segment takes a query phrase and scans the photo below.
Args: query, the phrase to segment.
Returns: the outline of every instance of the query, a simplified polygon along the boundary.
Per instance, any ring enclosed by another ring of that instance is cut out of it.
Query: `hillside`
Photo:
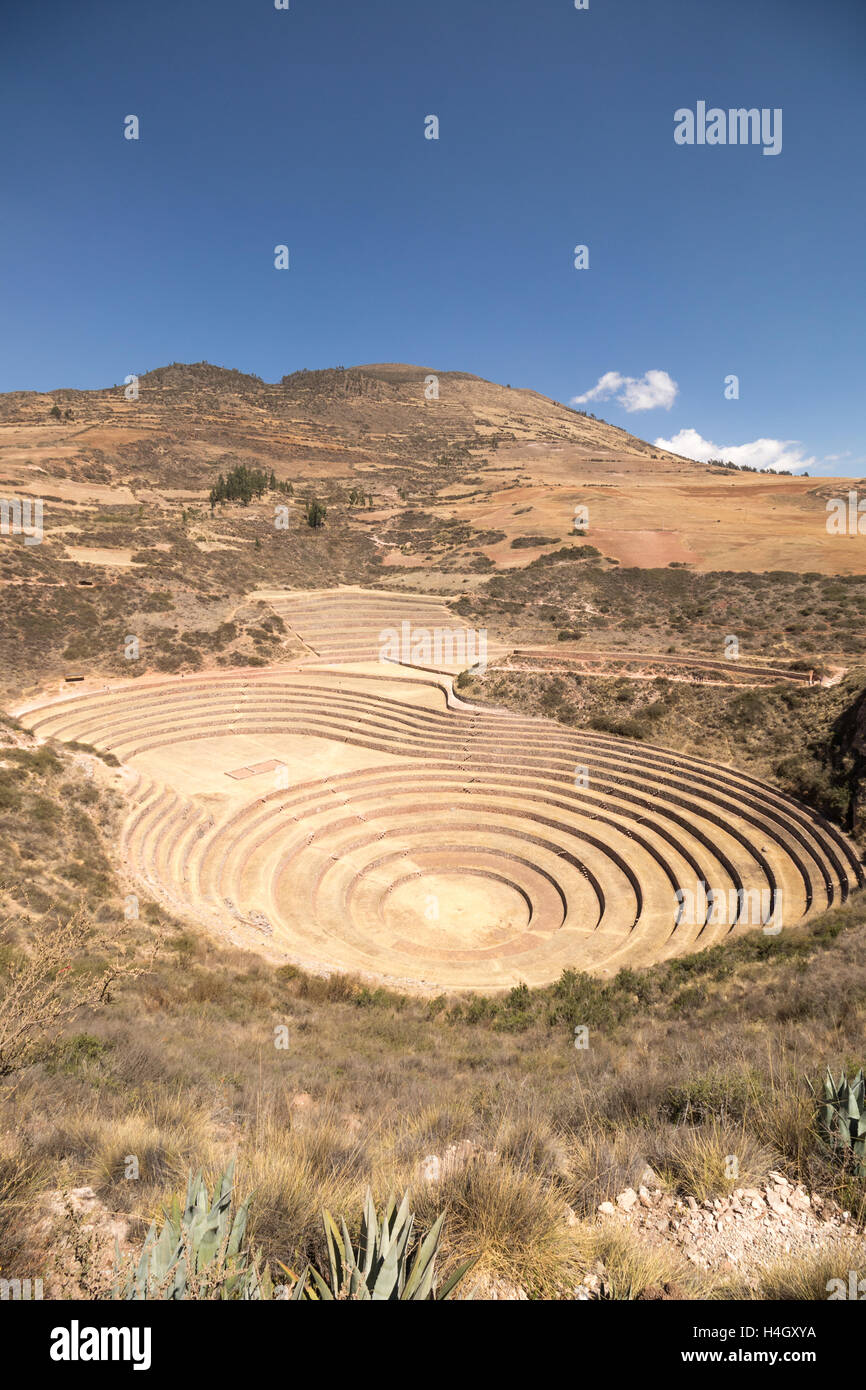
[[[830,536],[826,530],[826,500],[845,493],[848,482],[740,474],[675,457],[615,427],[528,390],[499,385],[468,374],[392,363],[292,373],[273,385],[242,372],[201,364],[163,366],[140,376],[137,399],[126,400],[124,384],[100,390],[0,395],[0,482],[10,491],[51,501],[46,533],[50,545],[85,507],[118,508],[137,504],[167,512],[204,502],[218,474],[240,464],[274,471],[279,480],[330,493],[358,486],[375,501],[368,514],[347,520],[356,537],[376,535],[382,568],[451,573],[469,557],[502,570],[524,566],[574,535],[575,508],[587,509],[589,541],[614,562],[643,568],[677,564],[700,570],[856,573],[866,564],[866,537]],[[404,500],[423,516],[411,535],[398,525]],[[472,543],[442,550],[444,526]],[[425,381],[435,374],[439,398],[425,399]]]
[[[329,431],[348,449],[352,443],[367,442],[359,457],[345,456],[347,465],[379,462],[402,447],[418,448],[424,438],[471,438],[482,442],[501,432],[516,439],[562,441],[608,455],[647,457],[657,453],[643,441],[614,426],[572,410],[533,391],[501,386],[469,374],[401,364],[371,364],[291,373],[273,385],[238,371],[200,363],[159,367],[139,376],[139,400],[124,399],[125,385],[90,391],[61,389],[47,393],[10,393],[0,396],[0,419],[6,426],[37,427],[54,404],[75,414],[73,437],[113,427],[124,430],[131,441],[168,422],[184,434],[198,432],[200,443],[222,439],[221,431],[235,434],[238,445],[251,439],[267,447],[266,431],[272,433],[271,445],[291,448],[304,440],[304,428]],[[425,382],[434,375],[438,383],[438,399],[425,398]],[[676,456],[660,453],[656,456],[677,464]]]

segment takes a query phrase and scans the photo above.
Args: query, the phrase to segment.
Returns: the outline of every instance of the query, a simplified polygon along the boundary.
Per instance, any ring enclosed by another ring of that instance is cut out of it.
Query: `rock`
[[[442,1175],[446,1176],[461,1171],[475,1155],[476,1149],[475,1143],[468,1138],[455,1144],[449,1145],[446,1149],[442,1159]],[[488,1153],[488,1157],[496,1157]]]
[[[417,1171],[420,1180],[428,1182],[437,1182],[446,1177],[461,1171],[470,1162],[477,1157],[482,1157],[491,1162],[497,1162],[498,1154],[494,1151],[481,1151],[472,1140],[466,1139],[448,1146],[441,1157],[437,1155],[429,1155],[419,1162]]]
[[[766,1199],[767,1203],[773,1212],[780,1216],[790,1215],[784,1190],[777,1187],[772,1187],[768,1186],[766,1190]]]
[[[124,1214],[111,1212],[103,1203],[92,1187],[84,1186],[78,1188],[52,1190],[45,1193],[42,1204],[43,1215],[34,1228],[51,1235],[52,1245],[59,1227],[66,1221],[69,1211],[80,1223],[80,1230],[85,1236],[92,1235],[97,1240],[99,1248],[97,1259],[101,1268],[109,1269],[113,1268],[115,1242],[125,1254],[129,1248],[129,1221]]]
[[[636,1238],[656,1248],[664,1247],[699,1270],[734,1273],[749,1290],[757,1287],[755,1274],[776,1259],[800,1259],[817,1251],[829,1252],[853,1238],[853,1218],[831,1199],[821,1197],[787,1181],[778,1181],[782,1174],[774,1173],[767,1181],[765,1191],[745,1187],[698,1202],[694,1197],[685,1198],[640,1184],[637,1190],[628,1188],[597,1208],[601,1215],[616,1218]],[[602,1269],[598,1272],[601,1288],[584,1278],[575,1296],[584,1299],[609,1297],[610,1284]],[[858,1228],[856,1236],[859,1257],[866,1263],[866,1233]],[[642,1295],[651,1300],[661,1297],[655,1284]]]
[[[440,1177],[440,1160],[438,1155],[430,1155],[421,1160],[418,1167],[418,1175],[420,1180],[429,1183],[434,1182],[438,1182]]]

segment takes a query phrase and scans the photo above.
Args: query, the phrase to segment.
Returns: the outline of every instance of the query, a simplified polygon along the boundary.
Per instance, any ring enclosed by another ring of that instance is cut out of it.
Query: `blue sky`
[[[567,0],[299,0],[279,12],[271,0],[3,1],[0,22],[0,153],[4,175],[0,232],[0,390],[106,386],[168,361],[207,360],[274,379],[299,368],[389,360],[470,372],[570,401],[613,372],[616,391],[591,397],[585,407],[645,438],[712,442],[727,457],[857,475],[864,473],[864,133],[866,129],[866,4],[855,0],[592,0],[584,12]],[[698,104],[783,110],[781,154],[766,156],[760,145],[676,146],[673,112]],[[123,139],[124,117],[140,117],[140,140]],[[273,268],[277,244],[289,245],[290,270]],[[589,269],[573,268],[577,244],[589,247]],[[424,139],[425,116],[440,120],[439,140]],[[724,398],[727,375],[739,377],[739,399]]]

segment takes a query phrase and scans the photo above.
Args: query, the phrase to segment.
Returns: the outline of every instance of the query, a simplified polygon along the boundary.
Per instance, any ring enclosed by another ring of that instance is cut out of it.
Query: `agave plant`
[[[442,1300],[448,1298],[475,1260],[470,1260],[453,1273],[441,1288],[436,1288],[435,1265],[441,1241],[444,1212],[439,1216],[425,1237],[410,1254],[415,1219],[409,1208],[408,1192],[398,1206],[394,1197],[389,1198],[380,1222],[369,1189],[365,1197],[360,1238],[356,1252],[343,1219],[338,1226],[327,1209],[322,1214],[329,1261],[328,1281],[313,1267],[307,1265],[294,1287],[291,1297],[327,1300]]]
[[[200,1172],[189,1180],[183,1209],[175,1196],[158,1233],[155,1221],[151,1226],[136,1264],[124,1267],[117,1250],[114,1297],[131,1300],[150,1299],[270,1299],[274,1293],[267,1268],[260,1274],[257,1259],[245,1243],[249,1201],[236,1208],[232,1219],[232,1192],[234,1160],[224,1172],[211,1198]]]
[[[828,1068],[827,1075],[823,1085],[823,1096],[818,1106],[818,1123],[823,1136],[833,1150],[841,1154],[849,1161],[853,1161],[858,1176],[866,1176],[866,1079],[861,1068],[850,1083],[844,1074],[835,1082]]]

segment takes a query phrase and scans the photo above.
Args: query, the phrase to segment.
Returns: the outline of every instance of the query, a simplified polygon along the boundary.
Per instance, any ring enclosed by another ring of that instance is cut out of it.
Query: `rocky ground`
[[[638,1236],[683,1256],[699,1269],[730,1278],[739,1277],[749,1288],[757,1288],[759,1271],[786,1257],[794,1259],[861,1239],[849,1213],[832,1201],[789,1182],[779,1171],[771,1171],[763,1188],[737,1188],[727,1196],[699,1202],[693,1197],[682,1197],[663,1191],[646,1170],[646,1184],[620,1192],[615,1202],[603,1202],[598,1209],[600,1220],[620,1223]],[[605,1270],[597,1266],[585,1279],[575,1294],[580,1300],[605,1296]]]

